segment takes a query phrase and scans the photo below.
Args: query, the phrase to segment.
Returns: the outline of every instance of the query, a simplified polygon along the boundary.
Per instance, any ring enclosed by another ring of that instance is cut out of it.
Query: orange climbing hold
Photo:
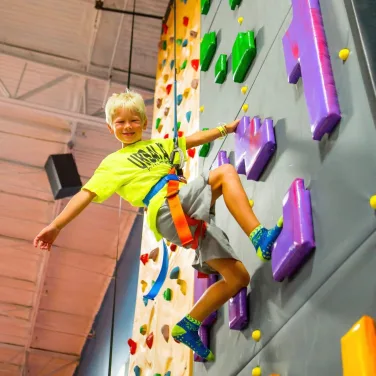
[[[130,354],[133,355],[136,353],[137,345],[137,343],[131,339],[128,339],[128,344],[130,348]]]
[[[375,322],[370,316],[363,316],[341,339],[342,367],[343,365],[343,376],[363,376],[376,375],[376,329]]]
[[[152,348],[153,344],[154,336],[153,332],[149,334],[146,339],[146,343],[150,350]]]
[[[198,71],[199,65],[199,59],[193,59],[192,61],[191,59],[191,64],[194,70],[197,71]]]
[[[149,255],[147,254],[142,254],[140,257],[141,262],[145,265],[148,261],[149,259]]]

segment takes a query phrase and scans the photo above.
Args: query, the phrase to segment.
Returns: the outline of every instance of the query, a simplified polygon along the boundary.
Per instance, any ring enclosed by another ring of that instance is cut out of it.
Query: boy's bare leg
[[[189,347],[200,356],[208,360],[214,360],[214,355],[202,342],[198,334],[198,330],[201,323],[206,317],[219,308],[242,288],[249,285],[250,277],[246,269],[242,263],[234,259],[215,259],[206,262],[208,265],[222,275],[223,279],[210,286],[195,305],[189,314],[183,318],[180,322],[176,324],[172,330],[172,336],[177,340],[183,343]]]

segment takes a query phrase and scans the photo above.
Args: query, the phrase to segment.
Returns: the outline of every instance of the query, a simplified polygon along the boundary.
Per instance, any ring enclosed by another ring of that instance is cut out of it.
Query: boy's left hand
[[[234,121],[225,125],[226,129],[228,133],[232,133],[235,132],[236,129],[240,121],[240,119],[238,119]]]

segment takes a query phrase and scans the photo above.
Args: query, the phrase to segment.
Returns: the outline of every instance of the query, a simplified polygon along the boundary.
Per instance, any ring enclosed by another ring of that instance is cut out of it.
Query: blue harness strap
[[[143,202],[147,208],[148,205],[149,207],[149,204],[152,198],[171,180],[180,180],[178,176],[174,174],[168,174],[160,179],[151,189],[144,199]]]

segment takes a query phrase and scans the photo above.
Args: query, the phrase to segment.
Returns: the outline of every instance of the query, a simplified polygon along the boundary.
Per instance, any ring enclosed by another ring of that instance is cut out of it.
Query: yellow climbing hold
[[[253,207],[254,206],[254,202],[251,198],[249,201],[250,206]]]
[[[242,110],[245,112],[247,112],[248,108],[248,104],[244,104],[242,107]]]
[[[238,23],[241,25],[243,23],[244,19],[243,17],[239,17],[238,19]]]
[[[177,283],[180,287],[181,293],[184,295],[186,295],[187,288],[187,284],[184,280],[180,279],[177,279]]]
[[[259,367],[255,367],[252,371],[252,376],[261,376],[261,368]]]
[[[346,61],[348,59],[350,52],[350,50],[346,48],[345,49],[341,49],[339,53],[339,57],[342,61]]]
[[[166,83],[167,82],[169,78],[169,74],[164,74],[163,77],[163,81]]]
[[[254,341],[258,342],[261,338],[261,332],[260,330],[256,330],[252,332],[252,337]]]
[[[145,292],[147,286],[147,282],[143,280],[141,280],[142,292]]]
[[[246,93],[248,89],[248,87],[247,86],[243,86],[241,89],[241,91],[243,94],[247,94]]]
[[[201,113],[204,112],[204,106],[202,106],[204,105],[200,106],[199,110]]]
[[[371,197],[370,200],[370,206],[374,209],[376,210],[376,195],[375,195]]]

